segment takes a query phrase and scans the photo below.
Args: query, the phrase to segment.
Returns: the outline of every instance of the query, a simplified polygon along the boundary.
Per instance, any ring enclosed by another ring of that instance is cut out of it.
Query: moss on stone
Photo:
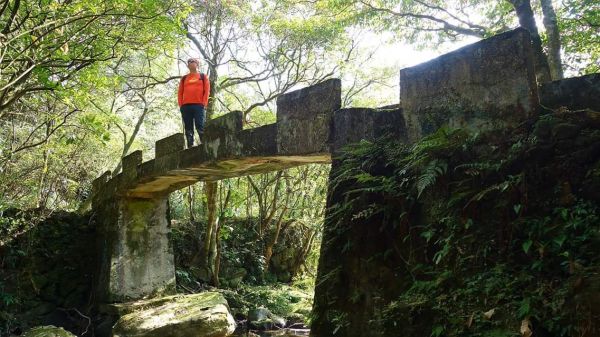
[[[43,326],[37,327],[31,329],[24,334],[23,337],[75,337],[75,335],[61,328],[56,327],[52,326]]]
[[[113,333],[115,337],[138,336],[184,337],[189,336],[199,337],[206,336],[217,337],[230,335],[235,328],[235,323],[229,311],[227,302],[221,294],[214,292],[199,293],[201,294],[171,296],[164,298],[134,302],[120,307],[121,312],[129,312],[120,318],[114,328]]]

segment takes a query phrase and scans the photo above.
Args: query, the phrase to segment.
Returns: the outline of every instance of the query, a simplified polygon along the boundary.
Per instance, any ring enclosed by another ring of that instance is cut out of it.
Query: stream
[[[258,336],[263,337],[305,337],[309,335],[310,330],[306,329],[280,329],[282,330],[266,331],[251,331],[248,335],[244,332],[235,332],[231,337],[243,337],[250,336],[254,337]]]

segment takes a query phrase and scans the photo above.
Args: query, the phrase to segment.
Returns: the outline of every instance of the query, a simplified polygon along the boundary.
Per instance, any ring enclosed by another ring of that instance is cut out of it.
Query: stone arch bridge
[[[283,169],[309,163],[330,163],[337,152],[347,144],[376,137],[388,131],[406,142],[412,142],[444,125],[482,129],[516,126],[539,113],[541,96],[556,97],[557,90],[566,95],[583,92],[580,87],[568,92],[572,86],[554,82],[539,89],[536,82],[529,34],[524,29],[517,29],[479,42],[444,55],[434,60],[400,71],[400,104],[379,109],[361,108],[341,109],[341,81],[333,79],[280,96],[277,101],[277,123],[250,129],[243,129],[241,112],[233,112],[207,122],[203,145],[184,150],[184,136],[179,134],[157,141],[154,159],[142,163],[142,151],[135,151],[122,159],[122,172],[114,176],[107,172],[93,182],[93,209],[98,220],[98,247],[100,262],[96,287],[100,302],[115,302],[136,299],[168,291],[176,286],[173,253],[168,238],[168,193],[200,181],[221,179]],[[321,261],[333,261],[335,252],[322,252]]]

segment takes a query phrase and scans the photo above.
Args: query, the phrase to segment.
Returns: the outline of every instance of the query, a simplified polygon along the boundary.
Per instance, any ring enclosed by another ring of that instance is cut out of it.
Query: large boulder
[[[22,337],[75,337],[75,335],[61,328],[56,327],[52,326],[43,326],[39,327],[36,327],[29,330]]]
[[[227,302],[220,293],[211,292],[189,295],[179,295],[150,300],[139,301],[119,306],[117,309],[122,315],[113,328],[113,337],[223,337],[231,335],[235,329],[235,322],[229,310]]]

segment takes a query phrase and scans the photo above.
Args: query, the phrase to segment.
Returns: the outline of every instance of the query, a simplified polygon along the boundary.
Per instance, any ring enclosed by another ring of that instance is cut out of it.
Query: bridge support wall
[[[100,210],[98,216],[102,222],[99,232],[99,248],[101,252],[99,294],[102,302],[119,302],[137,299],[153,295],[171,292],[175,286],[175,274],[173,250],[168,238],[168,196],[151,199],[143,199],[123,198],[104,205]]]
[[[334,158],[330,177],[336,177],[341,171],[336,153],[346,145],[358,142],[362,139],[372,140],[386,133],[408,143],[412,143],[444,126],[477,130],[488,130],[496,128],[516,127],[538,113],[538,98],[528,33],[521,28],[465,47],[428,62],[401,71],[401,109],[386,111],[368,111],[364,109],[342,109],[334,114],[333,129]],[[407,236],[396,222],[401,216],[394,213],[374,215],[366,220],[359,216],[339,217],[340,205],[345,204],[349,191],[356,189],[354,184],[334,184],[330,182],[312,315],[311,336],[316,337],[334,336],[357,337],[383,336],[377,317],[382,317],[381,309],[397,299],[401,291],[411,285],[410,273],[403,260],[386,255],[391,251],[400,251],[402,255],[408,256],[408,246],[400,239]],[[369,197],[365,196],[364,203],[346,213],[359,214],[369,207]],[[394,228],[394,231],[382,231],[383,228]]]

